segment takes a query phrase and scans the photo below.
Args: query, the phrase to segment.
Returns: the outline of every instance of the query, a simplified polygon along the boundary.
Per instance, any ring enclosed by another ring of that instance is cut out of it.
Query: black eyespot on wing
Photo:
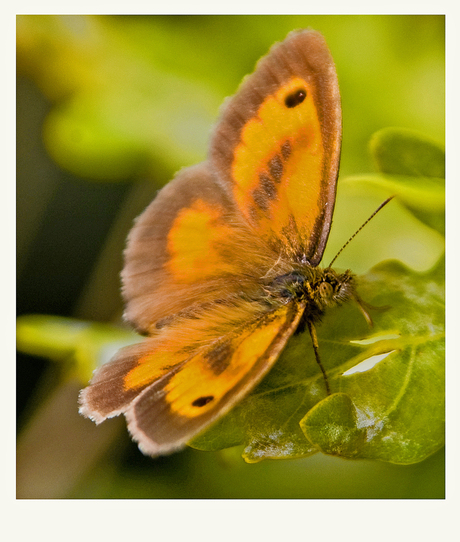
[[[203,396],[198,398],[192,402],[192,406],[199,407],[203,407],[214,399],[214,396]]]
[[[295,107],[302,103],[305,99],[307,95],[307,93],[305,89],[302,88],[297,90],[286,96],[285,101],[285,103],[286,107],[291,108]]]

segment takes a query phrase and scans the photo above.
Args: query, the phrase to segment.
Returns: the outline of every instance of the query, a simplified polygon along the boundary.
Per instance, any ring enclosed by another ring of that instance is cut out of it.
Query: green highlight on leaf
[[[445,153],[443,147],[422,134],[409,129],[388,127],[377,132],[370,139],[370,150],[379,171],[391,175],[400,175],[420,177],[431,177],[441,179],[445,179]]]
[[[371,174],[366,174],[358,176],[348,176],[345,183],[367,183],[369,187],[373,186],[378,187],[394,195],[408,207],[413,210],[433,214],[444,215],[445,209],[445,194],[444,179],[425,177],[420,177],[397,175]]]
[[[312,408],[300,422],[301,429],[312,444],[318,446],[324,453],[346,457],[353,457],[359,454],[365,439],[366,431],[358,426],[358,418],[356,410],[350,397],[342,393],[337,393],[328,397]]]
[[[76,319],[45,315],[26,315],[18,318],[16,332],[18,350],[28,354],[45,357],[55,362],[62,364],[66,373],[77,376],[83,385],[87,383],[96,367],[109,361],[114,354],[122,347],[139,341],[140,337],[133,332],[110,324],[81,321]]]
[[[362,174],[364,175],[346,177],[343,182],[349,187],[353,185],[359,190],[368,191],[374,189],[378,189],[387,194],[396,196],[398,202],[402,204],[421,222],[442,235],[445,231],[445,192],[444,179],[439,179],[423,177],[377,174]]]
[[[443,256],[445,251],[445,241],[443,233],[420,220],[403,202],[397,194],[394,199],[365,226],[340,255],[334,266],[344,269],[348,268],[357,274],[364,274],[380,262],[391,259],[398,260],[411,269],[423,273],[433,268]],[[335,256],[347,240],[369,217],[386,198],[397,193],[396,185],[389,186],[387,180],[373,175],[364,175],[359,177],[346,177],[339,182],[336,204],[331,232],[323,259],[323,265],[327,265]],[[444,212],[438,211],[431,216],[443,224],[444,220]]]
[[[445,153],[444,148],[423,135],[411,130],[399,128],[386,128],[374,134],[370,142],[370,150],[379,171],[381,175],[368,177],[367,181],[385,188],[396,195],[403,204],[421,221],[443,234],[445,230],[444,214],[445,210]]]

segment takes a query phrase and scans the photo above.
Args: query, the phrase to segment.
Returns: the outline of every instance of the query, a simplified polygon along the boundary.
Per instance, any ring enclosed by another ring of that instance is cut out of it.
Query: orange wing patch
[[[138,360],[136,365],[123,377],[123,389],[126,391],[130,390],[141,389],[158,380],[163,376],[172,370],[173,367],[183,361],[183,355],[181,356],[176,352],[168,351],[162,341],[157,340],[152,350]]]
[[[248,122],[241,131],[241,141],[235,150],[235,155],[232,165],[232,174],[236,184],[233,189],[235,198],[245,217],[258,228],[259,234],[266,238],[288,238],[289,244],[293,246],[306,243],[318,217],[322,180],[323,147],[321,129],[311,87],[304,79],[293,78],[279,89],[275,94],[267,97],[260,106],[255,117]]]
[[[172,224],[167,239],[167,250],[170,257],[167,263],[168,270],[174,277],[176,281],[186,283],[194,283],[209,277],[238,272],[230,260],[225,260],[222,255],[222,249],[226,243],[235,233],[234,229],[225,224],[223,220],[225,209],[208,203],[202,199],[196,199],[190,207],[181,209]]]
[[[194,311],[197,307],[239,294],[246,289],[255,288],[254,277],[261,276],[273,266],[273,256],[262,241],[253,235],[243,218],[237,214],[235,205],[210,170],[208,163],[181,171],[175,179],[159,192],[156,198],[139,218],[131,232],[125,254],[125,265],[122,275],[124,296],[127,302],[125,317],[141,331],[150,334],[157,334],[158,326],[168,324],[179,313]]]
[[[258,360],[262,359],[279,333],[286,321],[288,312],[284,306],[276,315],[271,315],[266,322],[257,322],[256,325],[247,326],[238,333],[220,340],[210,348],[204,350],[188,362],[181,371],[171,378],[165,388],[167,402],[172,413],[191,418],[213,409],[215,405],[224,399],[225,395],[235,388],[244,375],[252,370]]]
[[[158,329],[155,339],[147,339],[148,347],[140,351],[134,361],[127,366],[126,371],[122,376],[122,386],[124,394],[132,390],[140,391],[165,376],[176,372],[182,364],[181,372],[174,378],[184,378],[187,385],[193,384],[195,388],[208,381],[209,377],[222,374],[226,368],[222,360],[229,359],[234,354],[238,356],[236,345],[244,341],[253,331],[260,321],[264,322],[265,333],[270,333],[272,321],[275,317],[266,304],[235,298],[224,303],[211,303],[190,313],[184,313]],[[234,343],[230,349],[230,342]]]

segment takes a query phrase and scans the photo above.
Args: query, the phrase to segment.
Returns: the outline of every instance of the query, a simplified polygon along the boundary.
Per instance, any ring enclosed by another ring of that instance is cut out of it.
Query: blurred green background
[[[209,134],[223,98],[234,93],[243,76],[252,71],[258,58],[291,30],[308,26],[323,32],[336,63],[342,98],[344,127],[341,178],[375,170],[367,150],[370,136],[382,127],[395,126],[417,130],[444,144],[445,56],[444,16],[17,16],[17,315],[46,314],[89,321],[120,323],[122,310],[119,282],[124,242],[133,220],[178,169],[205,159]],[[113,419],[98,427],[77,415],[77,391],[84,385],[86,374],[66,349],[51,362],[46,349],[25,353],[18,354],[17,380],[18,446],[17,478],[19,498],[442,498],[444,494],[444,450],[438,452],[420,464],[403,466],[366,461],[348,461],[318,454],[302,460],[268,461],[248,466],[241,458],[241,448],[212,453],[190,450],[154,460],[143,456],[129,439],[122,419]],[[56,341],[63,339],[59,325],[55,330]]]

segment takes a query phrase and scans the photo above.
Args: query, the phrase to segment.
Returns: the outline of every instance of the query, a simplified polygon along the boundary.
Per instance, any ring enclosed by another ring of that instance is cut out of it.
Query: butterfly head
[[[330,268],[321,269],[308,266],[301,270],[286,274],[278,277],[273,280],[268,289],[271,296],[279,300],[283,303],[288,303],[294,301],[305,303],[306,307],[309,312],[321,314],[326,308],[343,303],[350,299],[355,297],[355,278],[349,270],[340,273]]]

